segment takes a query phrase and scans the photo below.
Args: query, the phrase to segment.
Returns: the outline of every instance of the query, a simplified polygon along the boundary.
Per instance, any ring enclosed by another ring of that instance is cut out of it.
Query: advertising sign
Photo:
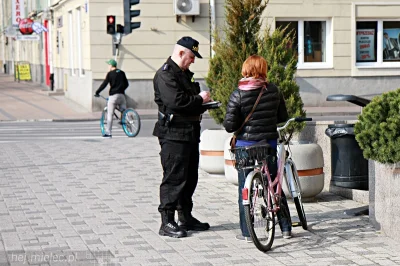
[[[21,34],[25,35],[29,35],[33,33],[32,25],[34,21],[32,19],[28,18],[23,18],[25,19],[20,20],[19,27],[19,31],[20,29]]]
[[[31,80],[31,76],[30,65],[28,62],[18,62],[16,66],[16,70],[15,72],[16,78],[19,82],[21,80],[25,81],[29,81]]]
[[[357,62],[368,61],[374,61],[376,60],[375,55],[375,29],[357,29],[356,38],[356,53]]]
[[[23,18],[25,18],[25,13],[24,0],[12,0],[12,25],[18,29],[19,23]]]
[[[40,40],[40,36],[38,35],[16,35],[16,40],[19,41],[38,41]]]
[[[400,58],[400,46],[399,48],[400,40],[400,28],[393,28],[389,29],[384,29],[383,32],[383,59],[386,61],[394,60],[398,61]]]

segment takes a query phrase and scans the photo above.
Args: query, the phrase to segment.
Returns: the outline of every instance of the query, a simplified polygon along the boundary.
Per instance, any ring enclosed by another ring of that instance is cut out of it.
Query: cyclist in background
[[[107,126],[106,133],[102,136],[112,138],[112,126],[113,116],[116,106],[119,105],[122,113],[126,108],[125,90],[128,88],[129,84],[124,71],[117,68],[117,62],[113,59],[111,59],[105,62],[110,65],[110,69],[105,78],[103,82],[100,86],[96,92],[94,96],[99,97],[102,90],[109,84],[110,86],[108,103],[107,108],[108,111],[107,116]]]

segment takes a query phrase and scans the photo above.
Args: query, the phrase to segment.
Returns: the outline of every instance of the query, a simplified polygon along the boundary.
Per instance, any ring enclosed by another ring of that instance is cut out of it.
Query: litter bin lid
[[[327,128],[345,128],[354,127],[355,124],[332,124],[327,126],[329,127]]]

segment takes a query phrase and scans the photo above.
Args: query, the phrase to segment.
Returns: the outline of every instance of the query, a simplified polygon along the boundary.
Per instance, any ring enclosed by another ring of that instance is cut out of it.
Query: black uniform
[[[201,115],[206,109],[202,106],[203,100],[200,94],[200,87],[198,83],[193,81],[193,73],[188,70],[182,71],[176,63],[169,57],[166,62],[156,73],[153,81],[154,85],[155,101],[157,103],[160,114],[159,119],[156,123],[154,128],[153,135],[158,137],[161,148],[160,156],[163,169],[163,178],[160,188],[160,204],[158,209],[162,213],[172,213],[176,210],[191,213],[193,205],[192,197],[198,182],[199,145],[200,137],[200,127]]]

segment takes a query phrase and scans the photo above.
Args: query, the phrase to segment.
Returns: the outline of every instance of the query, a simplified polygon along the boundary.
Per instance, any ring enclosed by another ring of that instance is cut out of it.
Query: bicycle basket
[[[267,144],[261,145],[243,146],[230,149],[231,158],[234,162],[234,167],[238,170],[246,168],[255,168],[256,166],[255,164],[257,160],[259,166],[262,161],[267,159],[269,155],[273,154],[276,152],[271,146]]]

